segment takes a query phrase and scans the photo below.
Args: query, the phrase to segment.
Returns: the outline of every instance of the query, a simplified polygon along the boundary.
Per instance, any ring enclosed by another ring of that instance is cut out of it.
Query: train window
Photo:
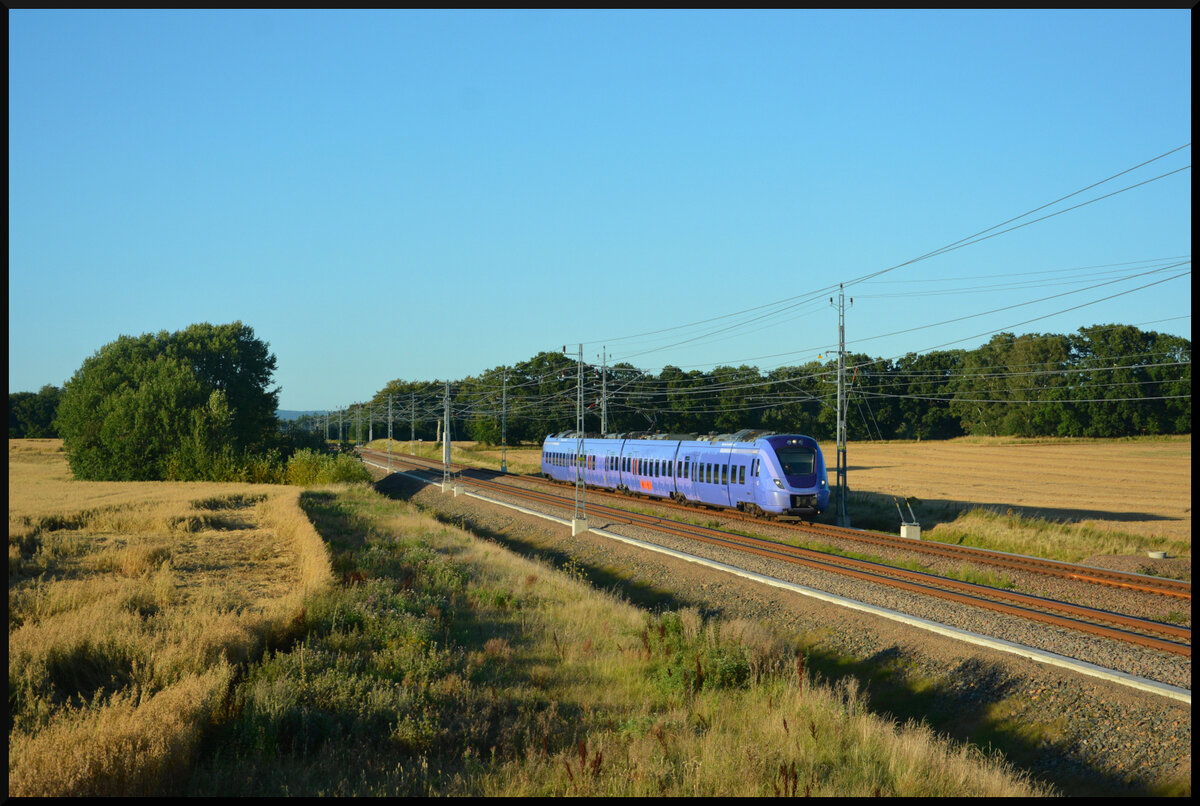
[[[660,477],[661,473],[661,460],[655,460],[653,468],[653,477]]]
[[[775,453],[780,461],[784,474],[789,476],[800,475],[808,475],[815,472],[815,452],[812,448],[800,447],[779,448]]]
[[[739,482],[737,483],[744,485],[746,482],[746,469],[745,465],[739,465]]]
[[[721,465],[721,484],[724,485],[728,483],[728,473],[729,465]]]
[[[713,483],[713,478],[712,473],[713,465],[710,463],[705,463],[705,483]]]
[[[682,474],[684,478],[689,478],[690,461],[690,457],[684,459],[684,470]]]

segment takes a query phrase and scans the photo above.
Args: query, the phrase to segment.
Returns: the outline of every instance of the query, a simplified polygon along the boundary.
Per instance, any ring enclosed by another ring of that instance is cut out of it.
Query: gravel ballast
[[[1191,704],[1135,689],[818,600],[590,533],[573,536],[569,527],[468,496],[442,492],[439,486],[394,475],[386,484],[403,497],[522,552],[579,563],[582,567],[621,576],[631,590],[656,590],[675,607],[693,606],[722,617],[761,620],[795,637],[810,655],[831,658],[869,679],[884,669],[897,687],[911,682],[938,715],[934,727],[961,738],[974,737],[981,726],[1001,724],[1010,741],[1019,732],[1015,762],[1072,795],[1085,791],[1116,794],[1158,793],[1158,787],[1185,782],[1190,793]],[[739,553],[588,516],[589,525],[713,560],[969,631],[1000,638],[1190,690],[1190,660],[1059,629],[1033,625],[1020,618],[977,612],[972,608]],[[513,501],[519,505],[569,519],[572,512]]]

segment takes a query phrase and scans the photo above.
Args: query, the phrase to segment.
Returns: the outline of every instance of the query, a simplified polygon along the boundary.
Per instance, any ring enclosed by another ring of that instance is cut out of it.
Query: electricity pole
[[[392,396],[389,392],[388,399],[388,429],[387,433],[388,445],[388,470],[390,474],[392,470]]]
[[[606,346],[602,352],[602,383],[601,406],[601,437],[606,436],[608,432],[607,425],[607,405],[606,382]]]
[[[507,371],[506,367],[502,367],[502,442],[501,469],[501,473],[507,473],[506,450],[506,427]]]
[[[451,452],[449,431],[450,415],[449,382],[447,381],[445,385],[444,402],[444,422],[442,438],[443,440],[443,463],[444,467],[443,480],[443,492],[450,490],[450,462]]]
[[[584,473],[586,458],[584,452],[584,429],[582,344],[579,344],[577,367],[577,446],[575,492],[575,509],[572,527],[573,536],[588,531],[586,515]]]
[[[845,304],[843,285],[839,284],[838,306],[839,318],[839,338],[837,392],[837,428],[836,447],[837,457],[836,480],[838,491],[836,506],[836,522],[837,526],[850,527],[850,520],[846,510],[847,486],[847,415],[848,410],[845,389],[845,341],[844,326]]]

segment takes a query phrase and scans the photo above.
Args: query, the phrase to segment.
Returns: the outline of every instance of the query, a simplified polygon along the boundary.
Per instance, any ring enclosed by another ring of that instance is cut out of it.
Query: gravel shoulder
[[[560,565],[574,560],[598,586],[615,589],[635,603],[660,608],[698,607],[707,614],[768,622],[804,647],[810,668],[830,678],[851,673],[860,679],[875,709],[900,719],[917,718],[954,737],[1002,749],[1010,760],[1068,794],[1190,794],[1191,756],[1191,712],[1188,704],[968,643],[587,533],[573,538],[568,527],[467,496],[440,492],[439,487],[392,475],[380,488],[412,501],[480,535]],[[1190,689],[1190,663],[1166,662],[1156,670],[1154,657],[1126,659],[1127,671]],[[1054,635],[1043,639],[1048,650],[1074,656],[1092,653],[1103,666],[1111,650],[1090,646],[1098,640]],[[779,568],[763,566],[758,571],[779,578]],[[881,607],[907,608],[885,601],[893,594],[882,593]],[[922,616],[946,623],[944,612]],[[594,519],[591,527],[620,529]],[[861,591],[848,590],[841,595],[862,599]],[[1084,642],[1064,652],[1063,641]],[[994,634],[990,624],[976,631]],[[1015,635],[1009,640],[1037,644]],[[695,546],[677,546],[696,554]]]

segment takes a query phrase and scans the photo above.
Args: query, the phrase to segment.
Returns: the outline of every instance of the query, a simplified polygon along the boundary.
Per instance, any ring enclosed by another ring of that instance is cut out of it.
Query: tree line
[[[1070,334],[997,334],[977,349],[936,351],[886,360],[854,352],[845,356],[845,416],[850,440],[943,439],[970,435],[1092,437],[1191,434],[1190,340],[1126,325],[1098,325]],[[824,441],[837,438],[837,359],[761,371],[751,366],[721,366],[707,372],[668,366],[654,374],[625,363],[583,366],[584,431],[613,433],[730,434],[746,428],[803,433]],[[575,429],[579,368],[573,356],[543,351],[529,360],[449,383],[452,437],[494,444],[542,441],[547,434]],[[366,441],[369,425],[375,438],[386,436],[388,399],[395,440],[435,440],[444,409],[447,382],[393,380],[369,401],[330,415],[333,423],[341,415],[344,439]],[[296,426],[324,433],[324,417],[305,417]]]
[[[65,386],[10,394],[10,438],[61,436],[75,478],[99,480],[205,479],[279,482],[296,450],[326,450],[329,426],[341,416],[343,439],[356,442],[385,436],[389,399],[394,440],[437,439],[448,394],[451,437],[493,444],[540,443],[547,434],[575,430],[577,390],[583,388],[585,430],[590,433],[730,434],[746,428],[803,433],[824,441],[836,438],[838,373],[835,359],[761,371],[751,366],[720,366],[708,373],[669,366],[654,374],[622,362],[610,367],[583,364],[560,352],[542,352],[525,361],[457,381],[391,381],[369,401],[332,414],[282,424],[276,416],[279,388],[270,388],[276,359],[249,326],[237,322],[227,325],[198,324],[178,332],[122,336],[90,356]],[[967,435],[1097,437],[1191,434],[1190,340],[1124,325],[1102,325],[1067,334],[997,334],[977,349],[936,351],[887,360],[856,353],[845,356],[845,415],[850,440],[943,439]]]

